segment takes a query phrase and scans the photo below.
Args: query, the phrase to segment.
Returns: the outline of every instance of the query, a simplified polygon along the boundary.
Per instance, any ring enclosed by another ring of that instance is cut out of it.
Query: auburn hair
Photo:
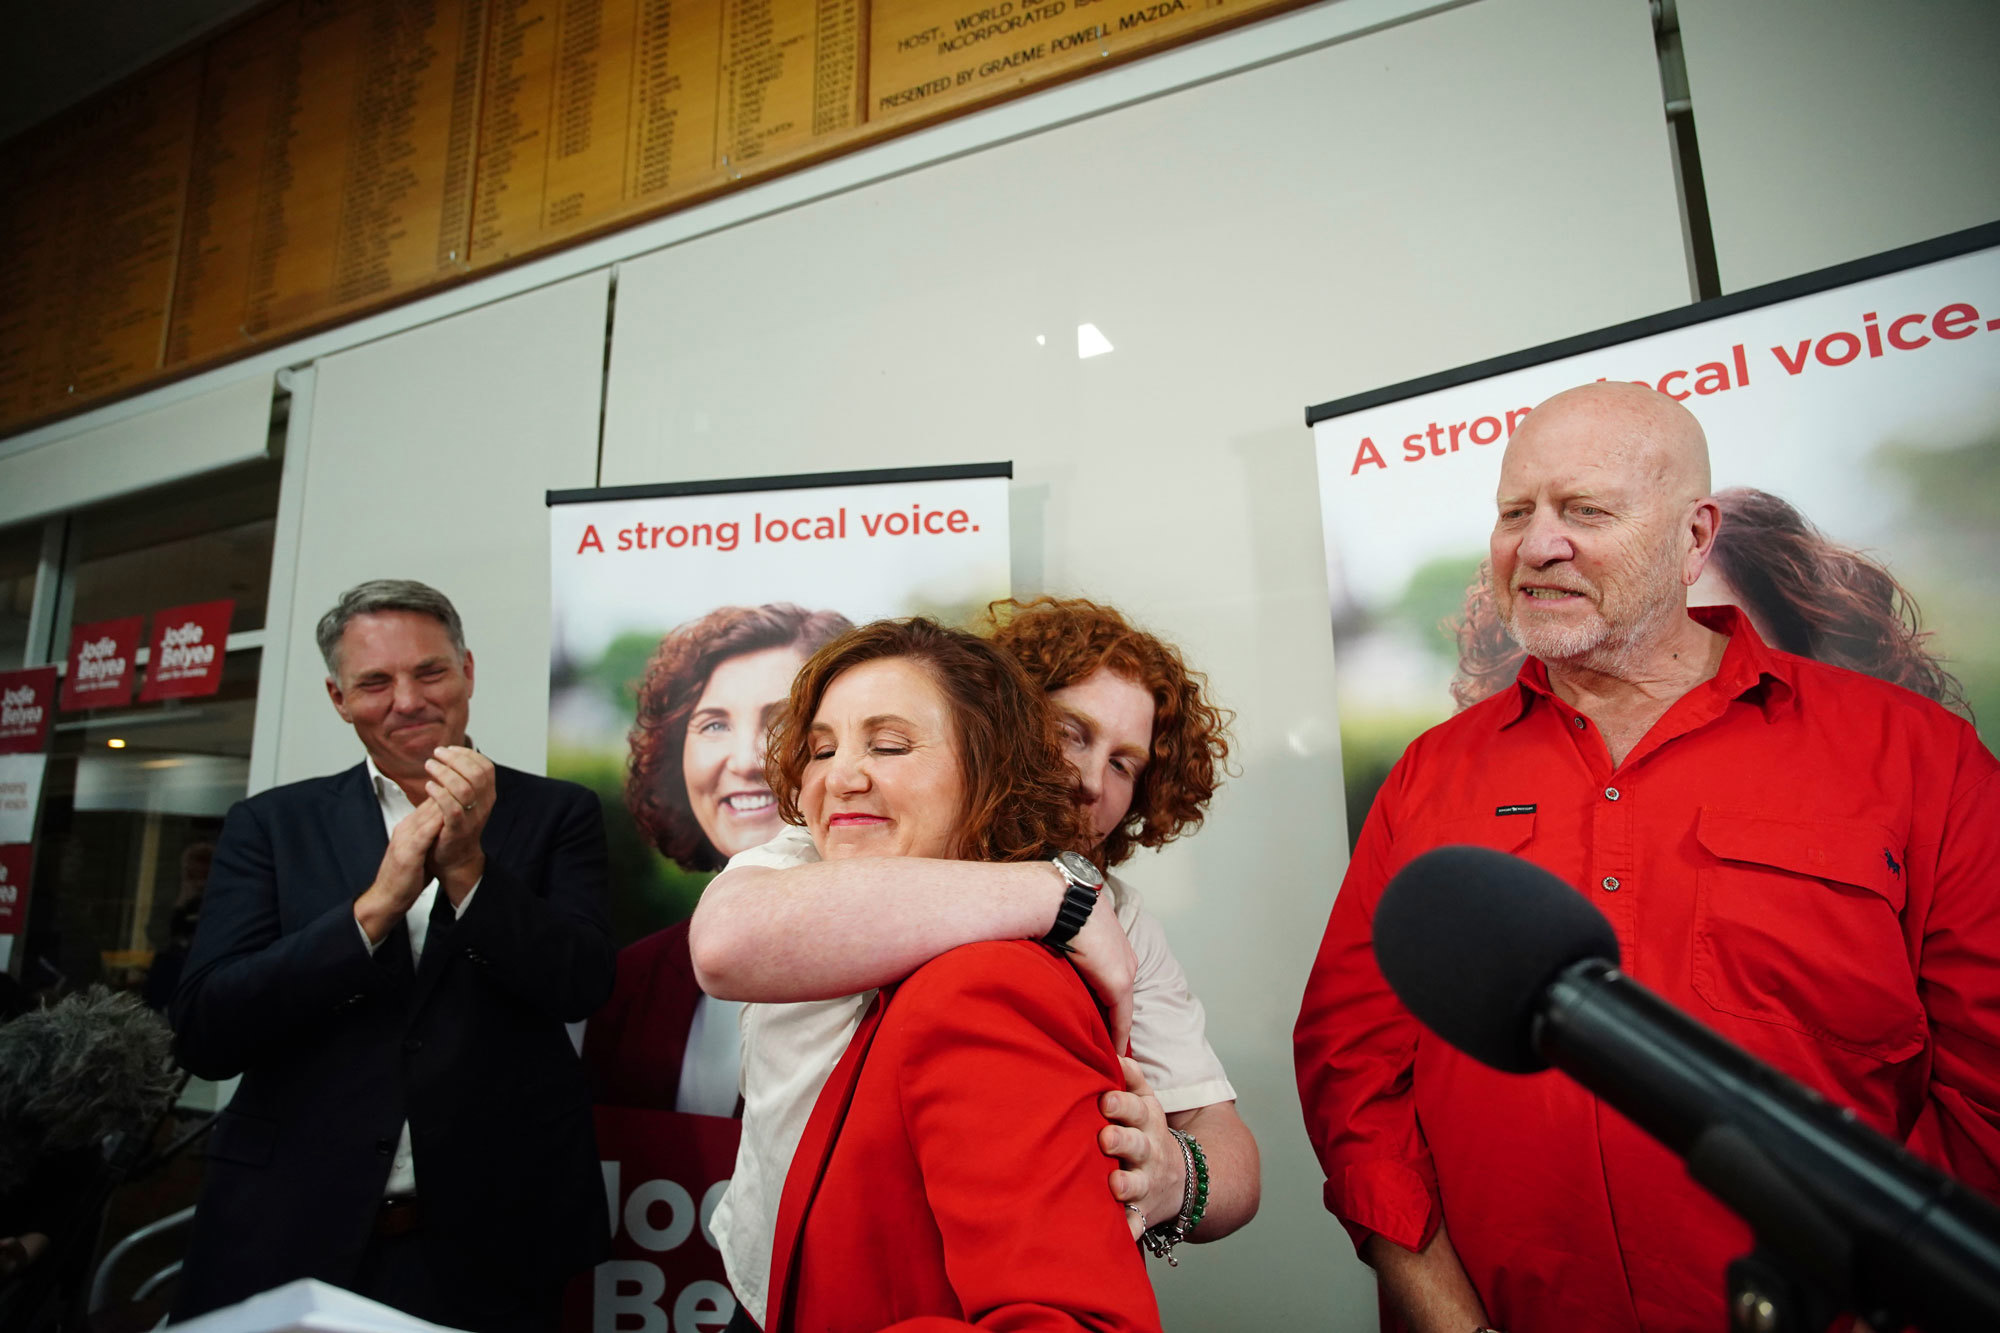
[[[753,607],[721,607],[670,631],[660,641],[637,688],[637,712],[630,732],[625,795],[627,806],[641,834],[665,856],[691,871],[720,869],[726,860],[705,835],[691,810],[685,784],[683,760],[688,722],[717,667],[731,658],[769,649],[792,647],[806,656],[852,626],[850,620],[834,611],[809,612],[793,604],[777,603]]]
[[[950,855],[955,859],[1011,862],[1046,858],[1061,850],[1086,850],[1089,839],[1083,814],[1075,798],[1076,776],[1063,751],[1058,712],[1013,658],[977,636],[921,618],[876,621],[850,630],[815,651],[795,678],[787,707],[774,725],[766,755],[767,778],[785,821],[804,824],[799,800],[812,750],[811,727],[830,685],[846,671],[875,660],[906,659],[921,667],[946,701],[965,799]]]
[[[1786,500],[1756,488],[1738,487],[1716,492],[1721,518],[1711,558],[1758,624],[1768,631],[1772,646],[1785,652],[1853,670],[1908,688],[1970,718],[1971,710],[1960,685],[1928,647],[1916,601],[1883,565],[1856,549],[1833,542]],[[1450,689],[1460,710],[1482,700],[1515,678],[1524,655],[1502,625],[1491,589],[1490,564],[1485,563],[1468,589],[1461,615],[1446,625],[1460,645],[1459,669]]]
[[[1118,610],[1086,599],[1041,597],[1026,602],[1008,598],[989,605],[990,639],[1023,665],[1030,678],[1048,693],[1081,682],[1103,667],[1131,681],[1150,694],[1155,708],[1151,753],[1136,782],[1130,812],[1103,842],[1102,858],[1106,867],[1121,864],[1139,847],[1157,847],[1198,828],[1225,771],[1230,750],[1228,730],[1233,715],[1208,699],[1206,677],[1188,667],[1177,648],[1128,622]]]

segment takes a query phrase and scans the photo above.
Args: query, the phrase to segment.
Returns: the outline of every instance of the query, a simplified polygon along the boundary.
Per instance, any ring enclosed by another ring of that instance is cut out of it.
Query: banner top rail
[[[566,504],[775,490],[992,478],[1012,478],[1012,461],[755,477],[640,484],[622,486],[550,490],[545,493],[545,503],[550,507]]]
[[[1304,420],[1308,429],[1323,421],[1478,380],[1593,351],[1847,285],[1954,258],[2000,245],[2000,221],[1996,221],[1719,297],[1701,301],[1473,363],[1307,407]]]

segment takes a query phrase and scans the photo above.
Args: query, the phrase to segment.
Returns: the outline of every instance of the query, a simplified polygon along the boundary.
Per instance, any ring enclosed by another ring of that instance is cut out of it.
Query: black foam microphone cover
[[[1396,995],[1419,1020],[1453,1046],[1502,1071],[1529,1074],[1549,1067],[1533,1046],[1534,1019],[1548,989],[1562,971],[1585,959],[1619,960],[1617,939],[1607,919],[1572,887],[1538,866],[1504,853],[1474,846],[1445,846],[1417,856],[1392,878],[1379,901],[1373,923],[1373,946],[1380,969]]]

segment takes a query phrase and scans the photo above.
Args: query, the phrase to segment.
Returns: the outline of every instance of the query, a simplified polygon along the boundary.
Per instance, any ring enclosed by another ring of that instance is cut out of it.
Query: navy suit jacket
[[[303,1276],[350,1285],[368,1242],[403,1123],[411,1125],[426,1260],[444,1291],[542,1291],[603,1257],[609,1230],[587,1079],[563,1025],[589,1016],[610,995],[616,966],[602,907],[608,864],[600,807],[587,788],[498,767],[495,806],[481,835],[486,867],[475,896],[441,941],[434,931],[416,968],[402,922],[370,954],[353,917],[352,902],[372,881],[388,844],[382,814],[364,764],[342,773],[274,788],[233,806],[218,844],[198,929],[171,1011],[181,1063],[205,1079],[243,1078],[208,1139],[206,1174],[175,1313],[183,1319]]]

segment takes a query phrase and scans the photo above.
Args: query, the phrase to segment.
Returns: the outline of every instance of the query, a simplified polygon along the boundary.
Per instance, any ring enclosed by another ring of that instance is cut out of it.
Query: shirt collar
[[[1727,637],[1728,643],[1715,677],[1695,688],[1715,690],[1728,699],[1754,697],[1768,721],[1776,717],[1778,709],[1796,698],[1795,660],[1765,644],[1741,609],[1732,605],[1689,607],[1687,614],[1699,624]],[[1507,728],[1527,715],[1538,696],[1553,703],[1559,701],[1552,688],[1545,663],[1532,655],[1525,659],[1516,679],[1515,706],[1500,713],[1499,729]]]
[[[372,790],[379,802],[397,799],[407,802],[408,798],[395,781],[382,772],[376,764],[372,756],[365,754],[365,763]]]

